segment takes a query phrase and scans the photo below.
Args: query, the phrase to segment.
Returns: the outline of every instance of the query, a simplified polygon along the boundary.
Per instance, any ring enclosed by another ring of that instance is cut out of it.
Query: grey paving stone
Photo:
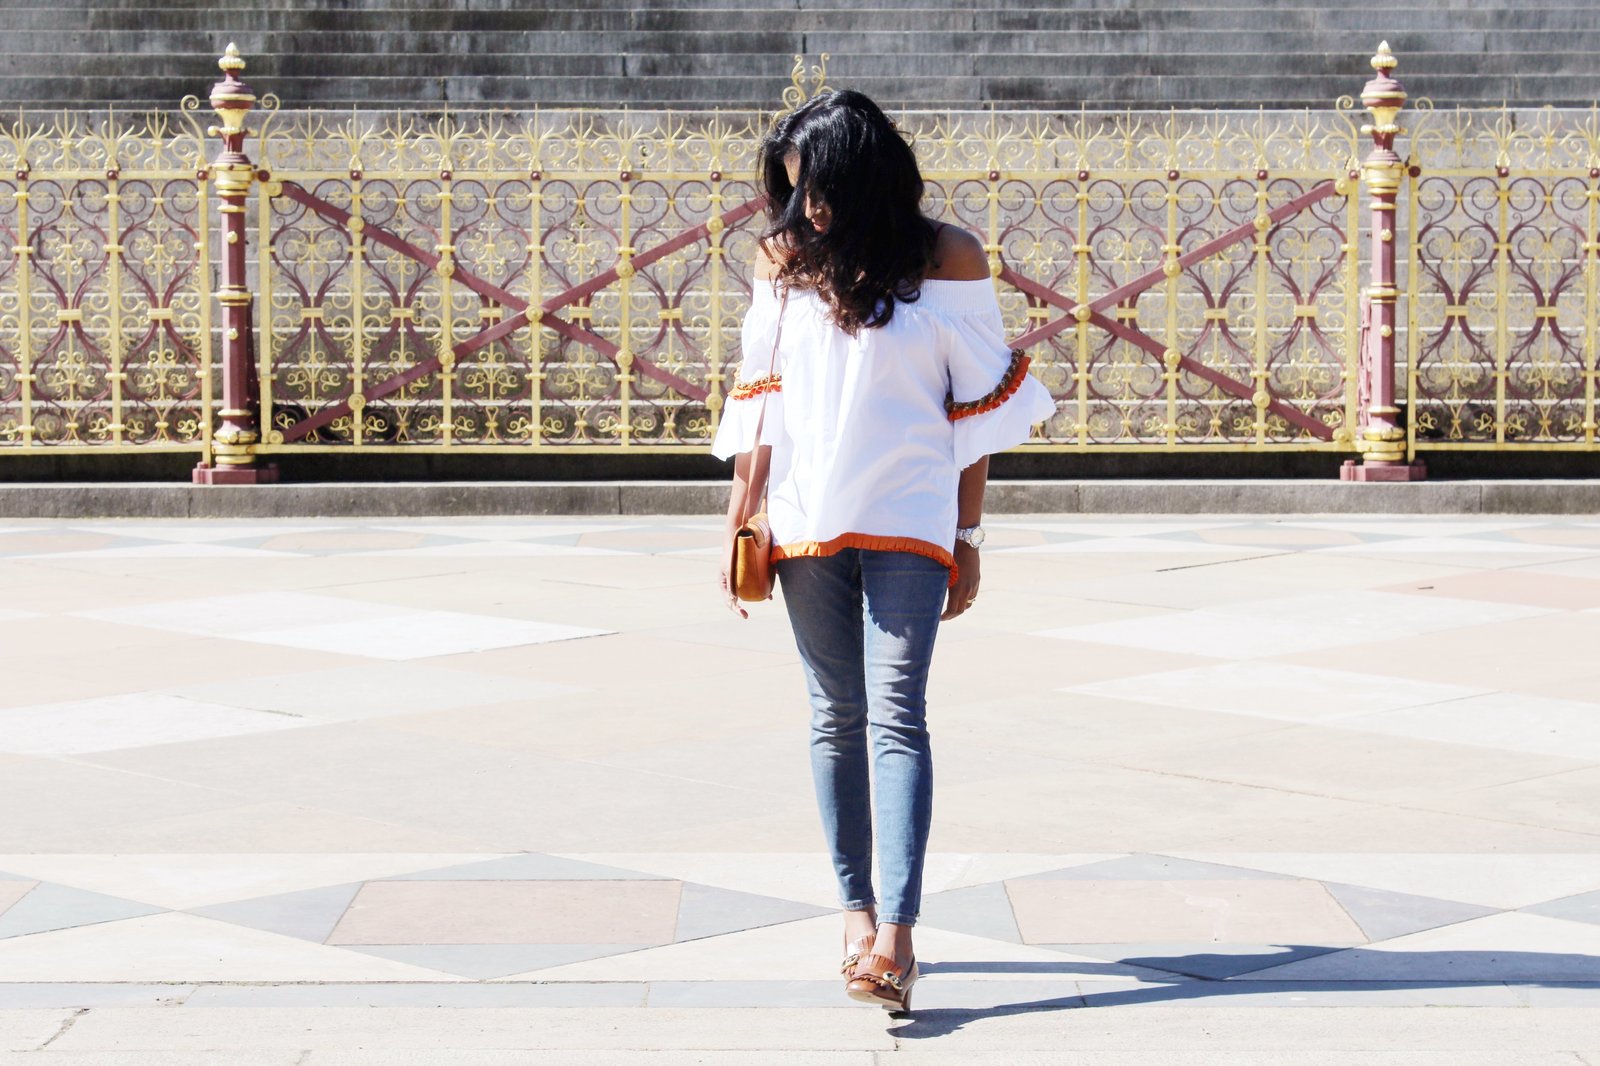
[[[832,912],[827,909],[808,904],[685,882],[682,887],[675,937],[679,942],[813,917]]]
[[[239,925],[320,943],[324,943],[362,886],[361,881],[191,909],[191,913]]]
[[[1135,943],[1119,944],[1049,945],[1057,950],[1120,962],[1130,967],[1216,980],[1229,978],[1335,952],[1341,949],[1322,946],[1290,945],[1259,945],[1212,943]]]
[[[1080,979],[1086,973],[1098,979],[1167,982],[1174,979],[1174,974],[1156,969],[1124,964],[1110,959],[1103,962],[1083,960],[1105,958],[1067,945],[1036,944],[1029,947],[1060,951],[1077,957],[1056,962],[1051,960],[1001,961],[981,959],[954,959],[930,960],[920,966],[924,976],[937,976],[940,981],[971,979],[1006,980],[1007,976],[1043,980],[1055,975]]]
[[[106,922],[165,912],[164,908],[47,882],[40,884],[0,915],[0,939]]]
[[[1019,880],[1210,880],[1286,879],[1284,875],[1262,871],[1157,855],[1135,855],[1122,858],[1030,875]]]
[[[378,880],[412,881],[436,880],[672,880],[658,875],[600,865],[548,855],[529,853],[455,866],[395,875]]]
[[[849,1004],[841,981],[708,981],[704,982],[684,981],[653,982],[649,984],[648,1005],[655,1008],[706,1007],[836,1007]],[[923,986],[919,984],[917,990],[920,995]]]
[[[1514,984],[1506,986],[1525,1005],[1533,1007],[1553,1007],[1592,1008],[1600,1006],[1600,983],[1566,982],[1558,985],[1534,984]],[[1594,1066],[1600,1066],[1600,1058],[1596,1058]]]
[[[280,1008],[343,1007],[434,1007],[451,1008],[538,1007],[641,1007],[646,1001],[646,985],[631,983],[549,983],[496,982],[492,983],[391,983],[378,984],[212,985],[199,987],[183,1004],[187,1007],[247,1007]]]
[[[196,987],[190,985],[144,984],[0,983],[0,1009],[71,1008],[171,1006],[185,1003]]]
[[[1516,990],[1499,982],[1428,985],[1397,984],[1392,982],[1353,982],[1326,985],[1304,982],[1269,982],[1241,978],[1223,981],[1201,979],[1160,985],[1130,986],[1125,983],[1078,982],[1088,1007],[1136,1006],[1141,1007],[1175,1006],[1324,1008],[1366,1006],[1448,1007],[1514,1007],[1523,1003]],[[1200,1005],[1197,1000],[1211,1001]]]
[[[1325,887],[1344,908],[1371,941],[1378,941],[1496,913],[1493,908],[1344,884],[1325,883]],[[1595,920],[1600,921],[1600,910]]]
[[[639,950],[653,945],[628,944],[545,945],[340,945],[345,949],[480,980],[501,977]]]
[[[1000,882],[935,893],[924,897],[918,922],[937,928],[1020,944],[1022,939],[1004,884]]]
[[[1600,925],[1600,890],[1546,902],[1527,907],[1521,908],[1524,912],[1546,916],[1586,922]]]

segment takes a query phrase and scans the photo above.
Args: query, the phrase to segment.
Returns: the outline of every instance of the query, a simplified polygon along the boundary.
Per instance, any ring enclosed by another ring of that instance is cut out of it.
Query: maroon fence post
[[[277,481],[277,467],[259,465],[255,447],[260,443],[259,390],[255,377],[252,331],[252,294],[246,280],[247,231],[246,204],[256,169],[244,151],[245,119],[257,102],[256,94],[237,76],[246,66],[235,45],[230,43],[218,64],[225,76],[211,88],[209,101],[221,124],[207,131],[222,141],[222,150],[211,167],[222,224],[221,285],[215,296],[222,308],[222,360],[220,421],[213,435],[213,464],[199,463],[192,475],[196,484],[253,484]]]
[[[1425,468],[1420,460],[1408,463],[1406,437],[1396,399],[1397,350],[1396,335],[1398,294],[1396,260],[1398,190],[1405,170],[1393,144],[1401,130],[1396,121],[1407,99],[1403,85],[1390,74],[1397,62],[1384,41],[1370,62],[1377,75],[1364,86],[1361,99],[1374,121],[1361,130],[1372,137],[1374,147],[1363,163],[1363,179],[1370,197],[1370,284],[1365,294],[1365,319],[1358,359],[1362,401],[1355,444],[1363,458],[1344,462],[1340,478],[1353,481],[1412,481],[1425,479]]]

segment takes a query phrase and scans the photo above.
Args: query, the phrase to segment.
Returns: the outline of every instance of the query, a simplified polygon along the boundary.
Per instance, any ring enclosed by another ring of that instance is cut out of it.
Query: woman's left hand
[[[979,550],[962,541],[958,541],[955,546],[954,554],[958,570],[957,580],[948,590],[946,606],[940,621],[949,621],[964,613],[976,601],[981,577],[980,554]]]

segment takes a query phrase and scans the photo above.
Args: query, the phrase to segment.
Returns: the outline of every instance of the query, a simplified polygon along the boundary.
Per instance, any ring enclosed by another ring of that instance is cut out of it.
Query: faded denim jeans
[[[932,768],[925,699],[928,672],[948,580],[948,569],[930,558],[907,552],[845,549],[831,556],[788,559],[775,565],[806,676],[811,704],[811,758],[818,803],[845,910],[863,910],[878,902],[871,882],[875,823],[883,891],[879,922],[914,925],[918,916],[932,807]]]

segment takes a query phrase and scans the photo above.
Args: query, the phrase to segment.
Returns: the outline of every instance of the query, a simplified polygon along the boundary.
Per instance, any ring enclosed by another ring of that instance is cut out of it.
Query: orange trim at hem
[[[729,393],[729,398],[733,400],[739,400],[751,398],[772,391],[781,391],[781,375],[773,375],[745,383],[736,383]]]
[[[988,394],[974,401],[958,402],[951,397],[946,403],[950,421],[954,422],[962,418],[978,415],[998,408],[1019,390],[1025,377],[1031,360],[1021,349],[1012,349],[1011,362],[998,385]]]
[[[773,546],[771,557],[773,562],[794,558],[831,556],[846,548],[852,548],[885,551],[905,551],[930,558],[950,569],[949,585],[954,586],[958,576],[958,567],[951,553],[941,546],[915,538],[848,533],[825,541],[805,541]]]

